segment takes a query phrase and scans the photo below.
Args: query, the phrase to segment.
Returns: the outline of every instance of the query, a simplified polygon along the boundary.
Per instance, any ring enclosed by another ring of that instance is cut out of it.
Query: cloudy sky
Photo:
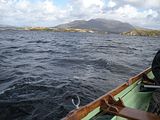
[[[12,25],[17,26],[54,26],[63,23],[69,22],[75,20],[82,19],[89,20],[87,19],[98,18],[113,19],[131,23],[133,25],[147,28],[160,29],[160,0],[0,0],[0,24]]]

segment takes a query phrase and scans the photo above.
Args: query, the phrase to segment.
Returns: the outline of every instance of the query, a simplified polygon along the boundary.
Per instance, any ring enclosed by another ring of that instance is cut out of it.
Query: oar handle
[[[159,89],[160,87],[160,86],[154,85],[143,85],[144,88],[150,88]]]

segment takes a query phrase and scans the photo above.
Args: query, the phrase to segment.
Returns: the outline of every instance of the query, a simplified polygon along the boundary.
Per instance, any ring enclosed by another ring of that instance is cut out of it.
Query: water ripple
[[[58,120],[65,116],[70,110],[75,109],[71,102],[71,98],[77,93],[80,97],[82,106],[94,100],[108,91],[127,80],[130,77],[140,72],[144,69],[151,65],[151,62],[156,52],[159,48],[159,38],[114,35],[79,33],[67,33],[35,31],[1,31],[0,34],[0,120],[52,120]]]

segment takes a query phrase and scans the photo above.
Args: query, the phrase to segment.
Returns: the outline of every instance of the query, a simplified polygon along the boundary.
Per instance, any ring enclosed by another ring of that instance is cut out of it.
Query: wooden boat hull
[[[100,120],[103,119],[103,120],[108,119],[108,118],[105,113],[104,115],[100,108],[101,104],[101,101],[104,99],[109,99],[109,95],[111,95],[113,96],[115,100],[121,99],[126,107],[132,108],[144,111],[146,111],[148,108],[152,92],[139,92],[140,87],[139,83],[138,85],[139,81],[141,81],[143,72],[144,73],[147,74],[148,77],[152,79],[154,77],[152,73],[150,68],[147,69],[141,73],[132,78],[128,79],[130,80],[126,82],[120,86],[119,86],[115,89],[107,93],[103,96],[99,98],[91,103],[76,110],[74,110],[67,115],[64,119],[67,120],[88,120],[92,119],[96,120],[96,119]],[[113,116],[113,117],[109,119],[114,120],[124,120],[126,119],[118,116]]]

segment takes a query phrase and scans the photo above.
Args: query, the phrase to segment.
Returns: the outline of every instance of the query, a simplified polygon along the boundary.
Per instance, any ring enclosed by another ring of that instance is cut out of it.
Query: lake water
[[[109,35],[102,34],[80,33],[69,33],[34,31],[0,31],[0,120],[58,120],[66,115],[70,110],[75,109],[71,102],[72,95],[78,94],[81,100],[81,105],[85,105],[119,85],[151,65],[152,60],[155,54],[160,47],[160,38],[127,36],[109,34]]]

